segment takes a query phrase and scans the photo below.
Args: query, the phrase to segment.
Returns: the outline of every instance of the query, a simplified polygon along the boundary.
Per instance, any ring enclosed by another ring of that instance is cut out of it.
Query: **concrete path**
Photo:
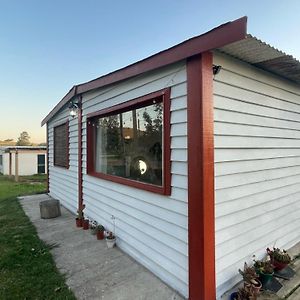
[[[66,283],[73,291],[77,299],[126,300],[184,300],[176,292],[167,286],[155,276],[119,249],[107,249],[105,241],[97,241],[96,237],[90,234],[90,231],[80,229],[75,227],[75,216],[62,207],[62,216],[54,219],[40,219],[39,202],[50,198],[47,194],[40,195],[28,196],[19,198],[23,209],[37,229],[39,237],[48,244],[53,244],[57,245],[51,251],[57,266],[61,273],[66,274]]]

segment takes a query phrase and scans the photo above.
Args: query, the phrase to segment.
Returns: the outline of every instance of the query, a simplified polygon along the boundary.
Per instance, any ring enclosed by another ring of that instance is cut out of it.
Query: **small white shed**
[[[16,175],[22,176],[38,174],[47,174],[47,150],[46,146],[4,146],[0,148],[0,172],[4,175]]]
[[[290,247],[300,241],[300,65],[299,61],[246,33],[246,17],[223,25],[129,66],[83,84],[74,86],[44,119],[41,124],[47,124],[49,160],[49,193],[73,212],[85,204],[85,215],[100,222],[109,229],[113,228],[111,216],[115,216],[117,245],[187,298],[195,300],[203,299],[208,300],[219,299],[221,295],[239,280],[237,270],[255,254],[261,256],[267,246]],[[75,119],[68,114],[71,105],[73,117],[77,113]]]

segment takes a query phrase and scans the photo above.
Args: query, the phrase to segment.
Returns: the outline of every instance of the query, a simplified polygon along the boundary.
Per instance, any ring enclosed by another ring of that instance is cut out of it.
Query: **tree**
[[[0,140],[0,146],[13,146],[17,143],[12,139],[7,139],[3,140]]]
[[[28,133],[29,132],[24,131],[22,132],[21,132],[16,144],[18,146],[27,146],[31,145],[30,141],[30,137]]]

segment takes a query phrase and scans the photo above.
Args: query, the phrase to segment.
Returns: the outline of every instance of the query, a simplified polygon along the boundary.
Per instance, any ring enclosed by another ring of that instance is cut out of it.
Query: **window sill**
[[[69,168],[69,166],[65,166],[57,165],[53,164],[53,167],[55,167],[68,170]]]
[[[122,184],[127,186],[130,187],[136,188],[158,194],[165,195],[170,195],[170,188],[162,186],[153,185],[148,183],[141,182],[134,180],[129,179],[107,174],[95,172],[88,172],[87,175],[106,180],[116,183]]]

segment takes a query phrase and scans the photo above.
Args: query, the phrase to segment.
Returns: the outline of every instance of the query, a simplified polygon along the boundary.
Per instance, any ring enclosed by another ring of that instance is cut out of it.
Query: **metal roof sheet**
[[[17,150],[46,150],[47,148],[47,146],[2,146],[1,145],[0,150],[4,151]]]
[[[247,34],[246,38],[242,40],[233,43],[217,49],[220,50],[219,51],[251,64],[267,71],[283,77],[293,81],[300,85],[300,62],[292,56],[285,53],[277,49],[255,37],[249,34]]]

